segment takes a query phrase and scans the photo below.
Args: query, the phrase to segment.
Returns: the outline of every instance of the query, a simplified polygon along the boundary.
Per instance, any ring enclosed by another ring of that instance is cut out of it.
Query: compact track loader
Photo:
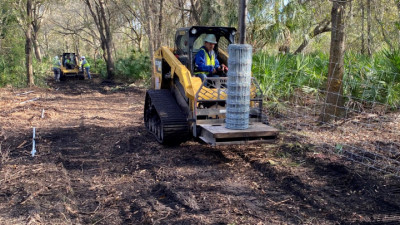
[[[76,77],[82,80],[84,80],[84,72],[82,71],[80,71],[78,57],[75,53],[63,53],[63,55],[61,57],[61,65],[60,69],[61,71],[60,76],[60,80],[66,80],[68,76],[69,77]],[[69,63],[66,63],[66,60],[69,56]]]
[[[266,117],[262,112],[263,98],[262,93],[256,81],[252,77],[249,124],[249,128],[244,130],[234,130],[225,128],[227,90],[226,86],[227,77],[213,78],[208,78],[202,82],[200,78],[193,76],[196,70],[194,60],[195,56],[203,45],[206,34],[215,34],[218,42],[214,48],[219,62],[229,66],[227,53],[228,45],[233,43],[236,29],[231,27],[210,27],[195,26],[191,27],[178,29],[175,36],[175,48],[162,47],[155,52],[155,69],[151,89],[146,92],[144,111],[144,120],[147,130],[154,135],[160,144],[172,145],[182,143],[192,137],[197,138],[211,145],[232,144],[238,144],[270,141],[276,138],[278,130],[267,125]]]

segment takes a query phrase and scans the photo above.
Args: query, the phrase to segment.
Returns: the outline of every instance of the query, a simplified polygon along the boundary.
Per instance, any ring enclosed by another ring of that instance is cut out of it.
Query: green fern
[[[259,82],[267,101],[273,101],[282,102],[289,101],[294,96],[299,94],[299,90],[304,94],[320,99],[319,92],[324,89],[324,85],[328,71],[328,67],[329,55],[320,52],[312,53],[308,55],[271,55],[261,52],[257,52],[253,58],[253,74]],[[372,57],[350,52],[345,55],[343,85],[344,94],[351,105],[363,106],[372,106],[378,103],[387,105],[392,108],[397,108],[400,104],[400,51],[385,51],[381,53],[377,53]],[[271,105],[272,110],[277,107]]]

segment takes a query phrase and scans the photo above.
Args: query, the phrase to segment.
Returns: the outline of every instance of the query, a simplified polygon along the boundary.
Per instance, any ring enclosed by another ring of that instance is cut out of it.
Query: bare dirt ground
[[[0,89],[0,224],[249,224],[400,224],[400,178],[386,176],[351,163],[309,144],[303,144],[302,139],[288,132],[282,133],[276,143],[270,144],[212,147],[192,140],[175,147],[160,146],[151,135],[146,132],[143,123],[143,108],[145,89],[128,85],[106,83],[97,78],[93,80],[70,80],[60,83],[49,82],[49,88],[21,89]],[[36,130],[36,155],[31,157],[33,126]]]

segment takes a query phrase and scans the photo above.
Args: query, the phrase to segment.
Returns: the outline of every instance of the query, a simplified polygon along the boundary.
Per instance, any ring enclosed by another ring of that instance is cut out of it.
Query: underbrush
[[[138,81],[142,81],[146,82],[146,81],[150,80],[151,72],[150,70],[151,66],[150,58],[146,53],[133,50],[128,55],[128,57],[121,57],[116,60],[115,65],[115,79],[123,82],[132,83]],[[98,74],[105,79],[107,76],[107,68],[104,60],[98,60],[97,62],[98,70]]]
[[[16,39],[15,38],[13,42],[9,34],[7,34],[2,42],[2,48],[0,48],[0,87],[9,86],[19,87],[26,86],[26,71],[24,62],[25,52],[24,48],[23,39]]]
[[[19,88],[26,87],[27,83],[26,67],[24,62],[21,62],[21,64],[15,65],[10,64],[7,66],[0,62],[0,87],[10,86]],[[51,68],[51,63],[47,59],[43,59],[41,63],[34,60],[33,65],[34,81],[35,85],[41,87],[46,86],[46,81],[50,73],[52,73]]]
[[[117,65],[117,69],[118,73],[117,74],[123,78],[124,78],[129,81],[132,82],[139,80],[145,80],[145,79],[150,77],[151,73],[150,68],[151,68],[151,64],[150,59],[147,54],[136,51],[132,51],[132,53],[129,58],[122,59],[118,60]]]
[[[7,31],[2,41],[2,45],[0,49],[0,87],[10,86],[20,88],[27,86],[27,80],[25,60],[25,41],[24,36],[16,36],[16,33],[21,32],[18,30],[14,30],[10,29],[12,30]],[[41,62],[38,62],[35,57],[32,51],[33,69],[33,73],[35,85],[40,86],[46,86],[46,79],[52,71],[51,70],[51,59],[44,57]]]
[[[106,63],[103,58],[100,58],[94,59],[90,57],[85,58],[87,59],[90,65],[90,73],[93,73],[100,74],[101,77],[106,78],[107,76],[107,70]]]
[[[140,80],[147,80],[151,75],[151,70],[150,72],[151,64],[150,59],[147,54],[133,50],[128,58],[121,58],[117,60],[116,65],[116,78],[119,79],[124,80],[127,82],[134,82]]]
[[[256,78],[268,102],[268,105],[276,106],[276,102],[282,103],[291,101],[302,95],[312,96],[314,99],[321,100],[320,92],[325,90],[325,84],[328,72],[329,55],[317,52],[307,55],[271,55],[261,52],[253,55],[253,74]],[[387,106],[387,108],[396,109],[400,106],[400,50],[393,51],[384,51],[376,54],[371,57],[355,53],[350,52],[345,55],[344,63],[345,67],[344,70],[343,85],[345,100],[354,104],[361,105],[365,107],[373,107],[378,104]]]

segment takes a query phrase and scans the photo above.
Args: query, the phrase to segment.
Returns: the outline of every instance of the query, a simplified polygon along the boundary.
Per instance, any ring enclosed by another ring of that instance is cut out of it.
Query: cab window
[[[218,49],[222,50],[226,52],[228,52],[229,40],[227,39],[223,36],[222,35],[218,41]]]
[[[204,44],[204,40],[207,34],[205,33],[203,34],[201,34],[195,41],[193,47],[193,52],[198,52],[200,49]],[[229,40],[227,39],[223,36],[219,37],[218,41],[218,45],[217,43],[218,49],[222,49],[223,51],[227,52],[229,44]]]
[[[198,52],[203,45],[204,45],[204,40],[206,36],[206,33],[202,34],[201,34],[195,41],[193,45],[193,52]]]
[[[187,54],[188,44],[188,39],[186,35],[181,35],[177,37],[177,43],[176,41],[177,47],[177,54],[181,55],[183,54]]]

